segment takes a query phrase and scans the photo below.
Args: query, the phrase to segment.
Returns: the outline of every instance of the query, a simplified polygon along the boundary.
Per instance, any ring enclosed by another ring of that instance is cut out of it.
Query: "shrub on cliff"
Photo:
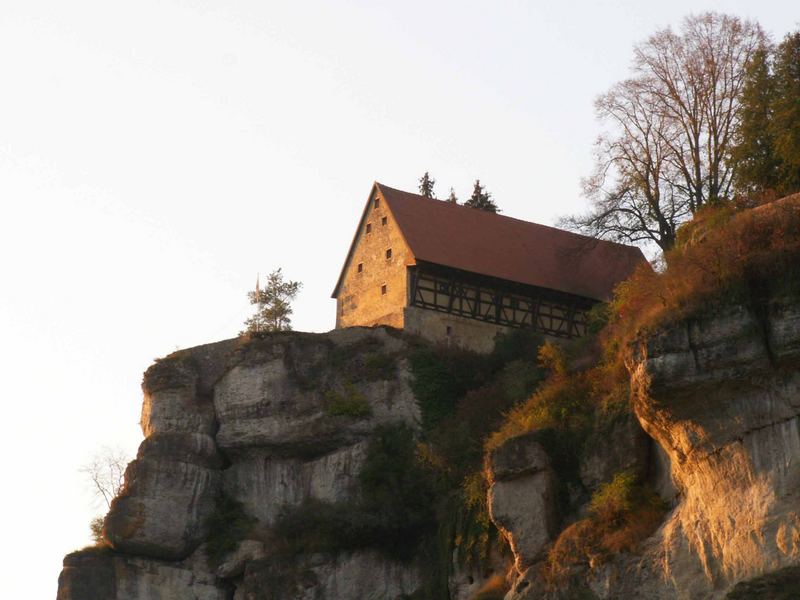
[[[563,530],[554,543],[548,555],[546,570],[546,577],[551,584],[563,584],[572,567],[579,566],[597,567],[611,556],[623,552],[635,552],[640,542],[650,536],[662,522],[666,508],[663,502],[652,489],[638,481],[633,472],[616,473],[611,481],[603,485],[593,494],[589,506],[589,517],[579,520]]]
[[[469,392],[501,382],[504,387],[503,393],[517,401],[528,394],[542,378],[542,374],[536,367],[536,356],[542,341],[541,334],[532,329],[517,329],[497,337],[493,352],[488,355],[482,355],[462,349],[431,345],[423,342],[417,344],[408,357],[413,377],[411,386],[421,410],[424,430],[432,431],[442,422],[451,418],[458,420],[455,414],[466,399]],[[497,409],[489,407],[483,412],[488,416],[498,415],[505,407]]]
[[[770,285],[800,286],[800,194],[755,207],[727,205],[707,208],[681,230],[676,248],[666,254],[667,270],[659,273],[647,268],[639,268],[630,279],[618,286],[611,306],[612,322],[602,335],[608,346],[623,347],[641,333],[654,330],[668,322],[678,320],[698,310],[709,308],[724,302],[740,302],[758,305]]]
[[[389,542],[394,552],[400,555],[407,555],[413,552],[419,539],[431,530],[434,523],[434,485],[428,475],[419,465],[414,434],[407,426],[387,426],[379,429],[371,440],[365,461],[359,474],[362,494],[362,508],[366,513],[378,516],[384,535],[384,540]]]
[[[206,544],[206,555],[211,565],[218,565],[228,554],[236,549],[239,542],[245,538],[257,521],[246,514],[242,503],[222,492],[216,499],[215,511],[206,519],[205,526],[207,531]]]
[[[331,554],[369,547],[378,548],[395,558],[407,559],[412,556],[422,538],[432,532],[435,521],[433,483],[417,462],[416,443],[413,433],[406,425],[380,427],[371,440],[359,477],[361,488],[361,500],[350,502],[326,502],[318,500],[307,500],[303,505],[283,511],[272,530],[277,545],[284,554],[293,554],[322,552]]]
[[[409,354],[409,362],[413,376],[411,387],[421,411],[423,428],[429,430],[435,427],[454,412],[459,399],[463,397],[468,390],[478,387],[486,380],[488,371],[485,359],[475,353],[463,350],[453,350],[421,343]]]
[[[566,358],[562,349],[550,343],[546,343],[540,347],[538,359],[540,368],[551,375],[527,400],[516,405],[507,412],[500,428],[489,436],[485,446],[486,450],[495,449],[511,438],[535,430],[547,429],[565,433],[573,432],[581,437],[589,423],[591,407],[587,401],[591,391],[591,383],[585,372],[567,374],[566,365]]]
[[[332,416],[342,416],[357,419],[369,416],[372,412],[369,402],[364,395],[359,392],[352,384],[345,384],[343,393],[333,390],[329,390],[324,393],[326,404],[326,413]]]

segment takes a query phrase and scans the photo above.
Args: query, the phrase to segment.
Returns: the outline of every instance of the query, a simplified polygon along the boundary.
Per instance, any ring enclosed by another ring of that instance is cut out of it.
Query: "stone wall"
[[[384,201],[380,199],[377,205],[371,200],[362,220],[350,261],[345,267],[345,274],[337,298],[337,327],[386,325],[403,328],[403,311],[407,298],[407,266],[414,263],[414,258]],[[391,258],[385,255],[391,249]]]
[[[404,331],[419,335],[435,343],[440,343],[472,350],[481,353],[488,353],[493,350],[496,337],[498,333],[508,333],[512,328],[417,307],[411,306],[404,309]]]

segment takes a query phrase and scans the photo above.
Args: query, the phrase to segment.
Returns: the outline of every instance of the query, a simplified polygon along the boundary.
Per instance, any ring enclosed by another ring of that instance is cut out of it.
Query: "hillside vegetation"
[[[598,486],[581,475],[588,456],[622,424],[632,421],[629,376],[626,366],[633,341],[701,310],[708,311],[723,303],[742,302],[756,306],[771,285],[797,285],[800,268],[800,195],[759,206],[729,204],[707,208],[680,230],[677,244],[666,256],[667,268],[660,272],[643,267],[617,289],[612,303],[595,308],[590,319],[591,336],[566,347],[546,343],[532,331],[520,330],[501,338],[490,356],[416,342],[407,357],[413,376],[412,388],[422,413],[422,434],[417,438],[406,428],[384,428],[369,447],[369,455],[361,476],[362,502],[338,505],[313,502],[286,513],[273,531],[287,553],[339,552],[372,547],[399,559],[423,556],[429,572],[425,598],[447,598],[453,555],[462,567],[491,570],[492,559],[509,553],[492,519],[486,497],[492,479],[485,467],[485,456],[516,437],[536,431],[557,476],[561,530],[542,565],[542,578],[555,588],[562,585],[582,566],[601,564],[620,552],[634,553],[661,523],[667,507],[647,481],[646,465],[623,463]],[[495,579],[490,587],[499,598],[506,588]]]
[[[579,566],[595,567],[619,552],[635,553],[641,541],[650,536],[660,524],[667,508],[650,487],[643,464],[641,471],[621,470],[589,496],[580,476],[581,466],[596,440],[608,440],[615,423],[631,414],[630,383],[626,364],[630,364],[634,342],[680,320],[736,303],[752,307],[754,314],[763,314],[768,293],[777,289],[797,289],[800,282],[800,194],[758,206],[729,204],[706,208],[680,230],[677,245],[665,255],[667,268],[660,272],[644,266],[617,288],[613,302],[592,312],[592,325],[597,334],[565,350],[546,343],[539,351],[539,363],[549,374],[531,396],[508,410],[502,423],[484,442],[488,453],[518,436],[537,431],[560,481],[563,528],[541,566],[541,577],[555,589],[566,584]],[[584,364],[589,360],[594,362],[589,368],[575,369],[575,364]]]

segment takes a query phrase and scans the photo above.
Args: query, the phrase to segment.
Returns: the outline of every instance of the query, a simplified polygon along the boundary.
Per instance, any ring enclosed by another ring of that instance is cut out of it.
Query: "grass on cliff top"
[[[706,208],[680,229],[676,246],[665,255],[667,267],[663,272],[657,272],[645,266],[637,270],[631,278],[617,287],[610,311],[613,316],[611,324],[603,333],[606,345],[625,345],[641,334],[651,332],[668,323],[726,303],[741,302],[749,305],[757,311],[770,289],[779,285],[796,289],[800,284],[800,194],[757,206],[732,203]]]

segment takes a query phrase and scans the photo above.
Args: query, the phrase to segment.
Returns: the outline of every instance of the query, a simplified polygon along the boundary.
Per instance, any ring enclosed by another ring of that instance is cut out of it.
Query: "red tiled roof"
[[[636,266],[646,260],[638,248],[592,238],[546,226],[400,191],[376,182],[375,186],[387,204],[417,261],[423,261],[519,283],[551,289],[597,300],[609,300],[614,287],[632,273]]]

